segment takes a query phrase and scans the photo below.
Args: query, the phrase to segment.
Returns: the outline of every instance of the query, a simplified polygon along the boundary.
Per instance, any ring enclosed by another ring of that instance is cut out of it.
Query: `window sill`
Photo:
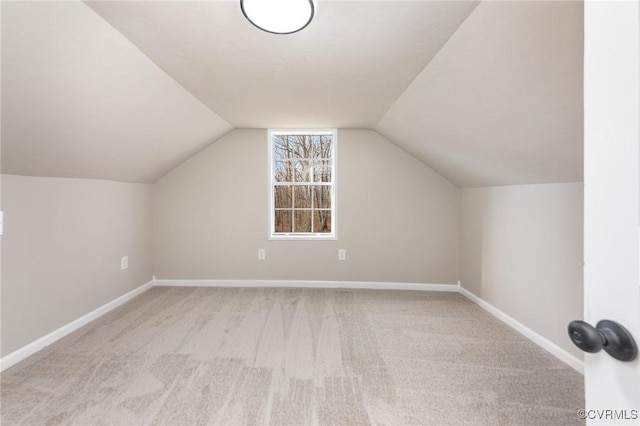
[[[267,240],[276,241],[333,241],[337,240],[337,236],[335,235],[322,236],[314,235],[270,235]]]

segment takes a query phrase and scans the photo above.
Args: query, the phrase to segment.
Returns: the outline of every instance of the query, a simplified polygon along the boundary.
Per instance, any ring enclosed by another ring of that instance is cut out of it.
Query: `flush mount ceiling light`
[[[290,34],[301,30],[307,26],[313,18],[315,10],[314,0],[240,0],[241,9],[245,17],[255,26],[264,31],[276,34]]]

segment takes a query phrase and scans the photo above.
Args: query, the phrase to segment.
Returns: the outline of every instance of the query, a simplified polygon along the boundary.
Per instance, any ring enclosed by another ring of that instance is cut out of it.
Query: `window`
[[[335,214],[335,183],[337,130],[269,130],[270,169],[270,239],[332,239],[336,237]]]

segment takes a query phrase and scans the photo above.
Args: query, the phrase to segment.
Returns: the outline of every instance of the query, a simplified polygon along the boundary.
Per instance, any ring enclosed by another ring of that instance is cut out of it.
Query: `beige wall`
[[[492,305],[581,359],[583,354],[575,348],[568,338],[566,330],[568,322],[583,317],[583,183],[563,183],[465,189],[461,190],[462,217],[461,226],[461,274],[462,286]]]
[[[2,356],[6,355],[105,304],[151,280],[152,276],[151,247],[151,186],[147,185],[81,179],[47,178],[2,175],[2,204],[5,214],[5,232],[2,238]],[[129,269],[120,271],[121,256],[129,256]]]
[[[234,130],[160,179],[153,187],[154,243],[154,272],[158,279],[263,279],[456,283],[459,273],[458,236],[458,193],[455,186],[375,132],[364,130],[338,130],[338,195],[337,241],[268,241],[268,185],[267,130]],[[337,261],[338,248],[347,249],[347,261]],[[257,260],[257,248],[266,248],[266,261]]]
[[[266,130],[235,130],[173,170],[154,185],[134,184],[82,179],[42,178],[2,175],[2,205],[5,211],[5,234],[2,238],[2,352],[3,356],[72,321],[150,280],[153,273],[160,279],[262,279],[454,283],[460,278],[466,289],[578,357],[582,356],[566,338],[567,322],[582,317],[582,183],[495,187],[460,190],[374,131],[342,129],[338,135],[338,241],[268,241],[267,139]],[[121,273],[119,257],[129,255],[129,269]],[[347,261],[337,261],[337,249],[347,249]],[[266,248],[266,261],[257,260],[257,248]]]

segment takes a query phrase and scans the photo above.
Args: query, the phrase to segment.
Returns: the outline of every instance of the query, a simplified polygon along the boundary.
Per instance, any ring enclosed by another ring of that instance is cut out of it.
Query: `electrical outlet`
[[[258,260],[265,260],[266,256],[266,250],[264,248],[260,248],[259,250],[258,248]]]
[[[344,249],[339,249],[338,254],[338,259],[341,260],[346,260],[346,250]]]
[[[121,258],[121,270],[125,270],[128,269],[128,256],[126,256]]]

